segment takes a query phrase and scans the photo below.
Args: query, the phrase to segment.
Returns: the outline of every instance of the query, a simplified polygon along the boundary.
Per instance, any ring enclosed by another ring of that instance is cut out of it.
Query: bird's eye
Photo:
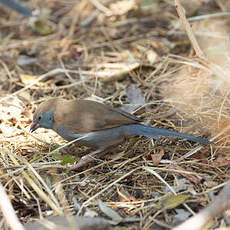
[[[38,121],[41,121],[42,117],[40,115],[38,118]]]

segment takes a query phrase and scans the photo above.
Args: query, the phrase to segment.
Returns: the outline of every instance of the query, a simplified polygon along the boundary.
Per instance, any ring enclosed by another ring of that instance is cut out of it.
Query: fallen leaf
[[[162,159],[162,158],[164,155],[164,151],[162,148],[159,153],[151,154],[151,158],[153,162],[153,163],[155,166],[159,164]]]
[[[62,156],[55,153],[51,155],[56,159],[61,161],[61,165],[65,165],[69,163],[72,164],[76,161],[76,158],[74,156],[66,155]]]
[[[100,200],[98,200],[98,204],[101,211],[106,215],[111,218],[114,223],[115,224],[116,224],[120,223],[123,219],[119,214],[112,209],[107,206]]]
[[[23,55],[20,55],[17,61],[17,63],[19,66],[23,66],[30,65],[36,62],[38,59],[36,58]]]
[[[130,84],[126,89],[127,103],[128,101],[130,105],[127,105],[123,106],[124,110],[128,112],[132,112],[137,108],[145,104],[146,102],[144,96],[142,94],[141,90],[138,88],[136,88],[135,84]]]
[[[146,53],[147,58],[151,65],[152,64],[155,62],[156,62],[158,56],[156,52],[152,50],[148,50]]]
[[[186,211],[183,209],[175,209],[175,210],[177,213],[174,217],[176,220],[181,222],[182,221],[183,221],[188,218],[191,214],[190,212]]]
[[[188,172],[188,171],[192,172],[193,170],[190,168],[186,168],[186,169],[182,167],[175,164],[171,164],[167,166],[169,168],[178,170],[180,172],[174,172],[181,175],[182,175],[190,181],[196,184],[200,183],[202,179],[190,174],[184,173],[182,172]]]
[[[118,196],[119,194],[119,199],[121,202],[125,202],[136,201],[136,198],[130,195],[128,191],[127,192],[124,188],[120,188],[120,191],[117,187]]]
[[[55,29],[54,31],[54,28],[53,28],[45,22],[38,20],[34,22],[34,28],[35,32],[36,32],[41,35],[48,35],[54,33]]]
[[[28,85],[34,83],[36,80],[37,82],[37,77],[35,76],[28,75],[20,74],[20,78],[23,84],[24,83],[26,85]]]
[[[217,167],[221,167],[225,166],[230,165],[230,161],[225,158],[224,156],[218,155],[218,156],[214,161],[209,164],[212,166]]]
[[[180,194],[178,195],[172,195],[166,198],[161,204],[161,208],[165,209],[163,210],[173,209],[182,204],[186,202],[187,199],[191,197],[190,195]]]

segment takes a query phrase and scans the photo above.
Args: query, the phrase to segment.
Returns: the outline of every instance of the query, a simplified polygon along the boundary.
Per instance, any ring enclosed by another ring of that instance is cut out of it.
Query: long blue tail
[[[14,10],[19,13],[25,16],[32,16],[32,11],[21,3],[17,1],[13,0],[0,0],[0,4],[5,6],[13,10]]]
[[[190,135],[177,132],[168,130],[167,129],[155,128],[148,126],[140,124],[133,124],[129,125],[126,125],[124,126],[125,130],[125,132],[130,134],[134,134],[151,138],[156,139],[157,139],[162,136],[169,137],[167,136],[172,136],[177,137],[195,142],[206,144],[211,144],[211,142],[207,141],[207,140]]]

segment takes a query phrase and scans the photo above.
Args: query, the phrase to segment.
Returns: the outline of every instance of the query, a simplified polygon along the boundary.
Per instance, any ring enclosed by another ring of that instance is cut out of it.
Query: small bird
[[[58,98],[54,98],[46,101],[40,104],[35,112],[30,129],[31,133],[40,127],[53,130],[63,138],[68,141],[72,141],[80,137],[78,144],[87,146],[97,150],[83,157],[72,169],[81,167],[92,160],[92,156],[96,155],[97,153],[102,152],[123,142],[128,137],[138,135],[156,139],[162,136],[166,137],[171,136],[177,137],[204,144],[210,144],[209,141],[190,135],[164,129],[159,128],[155,128],[141,124],[142,120],[135,116],[119,109],[113,108],[107,105],[89,100],[71,100],[71,101]]]

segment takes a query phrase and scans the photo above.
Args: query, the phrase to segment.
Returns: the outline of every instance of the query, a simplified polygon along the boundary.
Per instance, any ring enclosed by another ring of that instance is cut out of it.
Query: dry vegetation
[[[36,17],[24,18],[13,12],[0,7],[0,145],[0,179],[8,194],[19,219],[24,223],[39,217],[64,214],[97,215],[107,218],[109,214],[98,204],[98,200],[102,200],[105,206],[110,207],[123,218],[131,218],[130,222],[125,219],[121,225],[131,229],[159,229],[171,228],[209,204],[213,197],[222,188],[221,184],[229,178],[229,128],[229,65],[229,16],[209,17],[192,22],[195,34],[205,58],[197,57],[183,27],[179,23],[173,0],[152,1],[142,0],[103,1],[93,0],[89,1],[51,0],[34,0],[28,2],[27,6],[36,11]],[[30,135],[29,130],[33,111],[39,103],[53,97],[63,97],[67,99],[82,98],[89,98],[127,109],[127,104],[133,104],[128,109],[147,121],[152,126],[169,128],[209,139],[213,137],[215,145],[202,147],[188,141],[169,138],[162,138],[154,142],[148,138],[138,137],[130,140],[86,167],[77,172],[69,172],[67,165],[60,164],[62,160],[67,160],[56,148],[58,143],[69,153],[79,159],[79,152],[85,151],[71,146],[63,146],[66,142],[52,131],[41,129]],[[228,10],[229,5],[220,1],[194,0],[184,6],[188,17],[194,15],[220,13]],[[216,228],[223,222],[222,218],[211,225]],[[0,229],[6,224],[2,220]]]

